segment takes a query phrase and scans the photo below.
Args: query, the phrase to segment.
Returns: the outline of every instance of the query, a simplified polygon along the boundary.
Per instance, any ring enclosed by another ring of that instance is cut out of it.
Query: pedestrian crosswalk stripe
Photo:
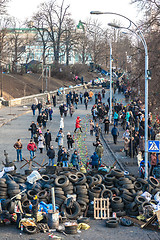
[[[156,142],[153,142],[149,149],[150,150],[155,150],[153,151],[158,150],[159,150],[159,149],[155,143]]]

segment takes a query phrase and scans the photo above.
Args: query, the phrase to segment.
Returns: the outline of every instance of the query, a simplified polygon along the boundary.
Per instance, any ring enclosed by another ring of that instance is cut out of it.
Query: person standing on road
[[[53,111],[51,107],[50,106],[48,111],[50,122],[52,119],[52,117]]]
[[[64,126],[64,119],[62,117],[60,120],[60,127],[59,128],[63,130]]]
[[[82,104],[83,99],[83,95],[81,91],[79,95],[81,104]]]
[[[36,132],[37,127],[34,121],[33,120],[30,126],[29,131],[31,131],[31,140]]]
[[[101,164],[102,158],[104,150],[104,149],[101,143],[99,141],[97,148],[96,146],[96,151],[95,151],[97,154],[99,158],[99,167]]]
[[[70,133],[69,131],[67,134],[67,140],[68,150],[69,152],[71,148],[72,151],[73,147],[72,149],[72,143],[73,145],[74,141],[71,134]]]
[[[63,145],[63,141],[64,135],[62,129],[60,129],[57,135],[58,145],[60,149]]]
[[[41,113],[40,113],[37,118],[37,121],[40,128],[42,127],[43,118]]]
[[[109,133],[109,126],[110,122],[108,118],[108,117],[107,115],[103,122],[104,124],[104,131],[106,135],[106,131],[108,135]]]
[[[37,148],[37,147],[31,138],[29,145],[28,143],[27,148],[30,153],[30,160],[33,160],[34,155],[35,151]]]
[[[18,139],[16,143],[14,145],[15,150],[16,148],[17,156],[17,160],[19,163],[19,158],[21,162],[22,160],[22,146],[23,148],[21,141],[21,139]]]
[[[47,129],[47,131],[44,136],[46,147],[46,149],[47,151],[50,146],[50,142],[52,141],[51,134],[49,131],[49,129]]]
[[[86,110],[87,110],[88,104],[88,97],[85,97],[84,102]]]
[[[33,103],[31,107],[33,114],[34,117],[35,115],[35,111],[37,107],[36,104]]]
[[[119,116],[117,112],[115,111],[113,118],[114,118],[114,125],[117,126],[118,126]]]
[[[95,169],[93,168],[98,169],[99,162],[99,158],[96,152],[94,152],[94,153],[91,157],[91,161],[92,169]]]
[[[67,148],[63,148],[62,155],[61,156],[61,160],[63,164],[63,167],[68,167],[68,164],[69,154],[66,149]]]
[[[95,137],[100,138],[101,129],[98,124],[97,122],[96,125],[94,129],[95,135]]]
[[[44,143],[44,137],[42,133],[41,133],[38,138],[38,147],[40,151],[40,153],[43,153]]]
[[[117,144],[117,138],[119,134],[118,128],[114,125],[114,126],[111,131],[111,133],[113,137],[114,144]]]
[[[47,156],[49,157],[49,162],[48,166],[51,166],[49,165],[53,166],[54,164],[55,154],[55,150],[53,149],[53,145],[51,145],[47,152]]]
[[[39,112],[39,116],[42,111],[42,103],[40,101],[37,106]]]
[[[80,129],[81,133],[82,132],[81,125],[80,124],[81,120],[79,116],[77,116],[75,128],[74,132],[76,133],[76,130],[79,129]]]
[[[53,94],[52,96],[53,106],[56,107],[56,95]]]
[[[154,168],[157,164],[157,157],[156,153],[151,153],[151,163],[150,176],[153,176],[153,170]]]
[[[90,135],[93,136],[94,127],[94,123],[92,119],[90,121]]]
[[[103,87],[102,92],[102,98],[105,98],[105,89]]]
[[[77,150],[75,150],[71,157],[71,161],[70,161],[74,168],[75,167],[78,171],[79,167],[79,157],[77,153]]]
[[[75,110],[73,104],[71,104],[69,108],[70,114],[71,118]]]
[[[47,115],[44,113],[43,112],[42,119],[43,129],[47,128],[46,127],[47,121]]]
[[[63,104],[60,104],[59,109],[61,118],[63,115],[64,111]]]
[[[129,150],[129,144],[130,140],[126,137],[124,139],[124,150],[126,154],[126,156],[128,156]]]

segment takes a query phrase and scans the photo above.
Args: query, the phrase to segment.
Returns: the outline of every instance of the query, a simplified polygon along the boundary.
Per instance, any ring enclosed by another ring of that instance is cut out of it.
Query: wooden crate
[[[94,219],[105,219],[109,218],[109,198],[105,199],[106,198],[94,198]]]

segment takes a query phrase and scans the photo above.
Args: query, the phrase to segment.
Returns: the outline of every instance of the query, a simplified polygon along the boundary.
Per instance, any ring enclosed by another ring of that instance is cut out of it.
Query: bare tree
[[[48,32],[49,38],[51,42],[54,53],[54,57],[55,63],[59,63],[60,53],[61,46],[61,42],[62,36],[65,30],[65,21],[66,19],[69,15],[68,11],[69,7],[69,5],[65,6],[64,4],[64,0],[62,0],[60,7],[59,4],[58,6],[55,0],[51,0],[50,2],[45,2],[41,4],[39,8],[39,12],[41,15],[46,31]]]

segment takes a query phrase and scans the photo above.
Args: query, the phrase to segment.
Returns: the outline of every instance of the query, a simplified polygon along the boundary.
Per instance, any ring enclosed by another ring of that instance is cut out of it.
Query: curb
[[[122,171],[126,171],[123,166],[120,162],[119,160],[109,145],[105,139],[101,130],[101,136],[107,147],[109,151],[110,151],[114,158],[117,162],[117,163]]]
[[[33,110],[29,110],[25,112],[14,116],[13,118],[9,119],[1,124],[0,123],[0,128],[13,120],[19,117],[31,112]]]

